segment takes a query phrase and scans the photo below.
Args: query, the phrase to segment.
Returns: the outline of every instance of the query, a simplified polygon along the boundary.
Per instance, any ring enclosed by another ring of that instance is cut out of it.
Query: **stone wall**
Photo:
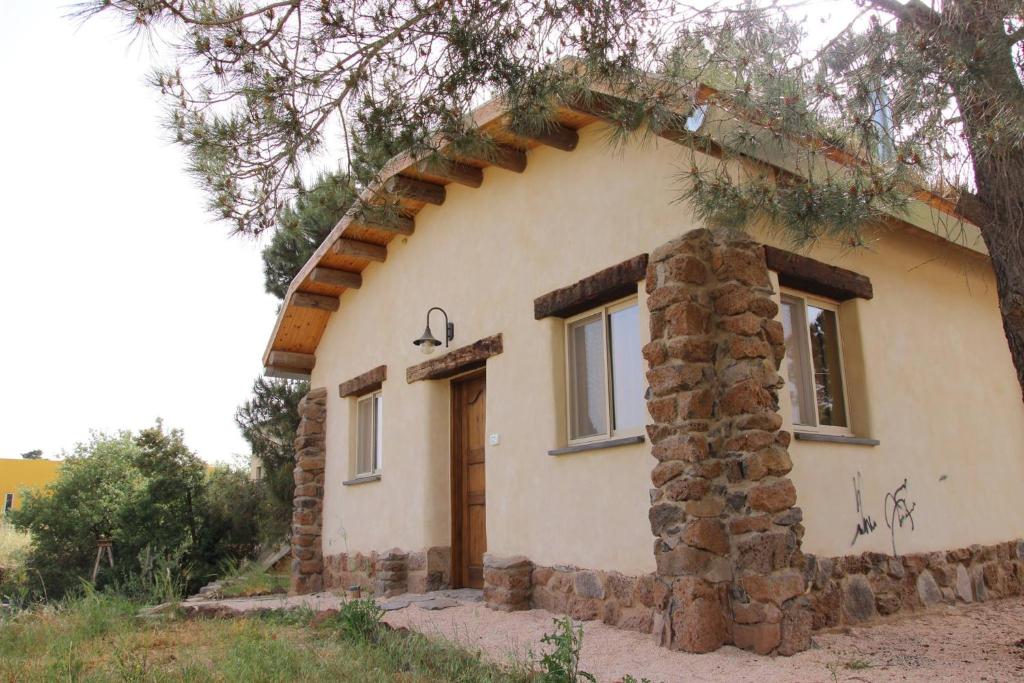
[[[786,350],[762,245],[747,241],[720,241],[707,230],[695,230],[653,252],[646,279],[652,341],[644,348],[650,389],[648,407],[654,424],[647,426],[657,464],[652,472],[650,519],[658,577],[669,597],[653,624],[664,646],[694,652],[710,652],[728,643],[760,653],[790,654],[808,648],[811,618],[806,599],[799,542],[803,532],[794,484],[790,481],[789,433],[780,431],[782,419],[778,411],[778,391],[783,383],[777,371]]]
[[[968,548],[896,557],[875,553],[835,558],[819,558],[809,554],[804,557],[803,573],[809,587],[808,596],[814,629],[859,624],[877,617],[918,610],[940,604],[964,604],[1024,594],[1024,541],[1019,540],[988,546],[975,545]]]
[[[323,584],[325,589],[347,589],[353,586],[359,586],[364,595],[387,597],[407,592],[420,593],[448,588],[451,581],[451,548],[437,546],[423,551],[409,552],[396,548],[382,552],[343,554],[329,556],[324,559]]]
[[[297,594],[321,591],[323,569],[322,546],[322,512],[324,485],[325,451],[325,429],[327,394],[326,389],[312,389],[300,402],[298,408],[300,419],[295,442],[294,493],[291,543],[293,559],[292,563],[290,593]]]

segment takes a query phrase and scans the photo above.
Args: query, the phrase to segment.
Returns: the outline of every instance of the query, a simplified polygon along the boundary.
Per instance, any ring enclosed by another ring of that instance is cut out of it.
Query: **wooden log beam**
[[[579,137],[577,131],[557,123],[549,123],[543,131],[532,133],[528,133],[515,131],[515,135],[564,151],[571,151],[575,149],[578,144]]]
[[[329,311],[333,312],[338,310],[340,306],[340,302],[339,297],[298,291],[292,294],[289,304],[299,307],[316,309]]]
[[[856,298],[873,299],[873,289],[870,279],[859,273],[827,264],[817,260],[781,249],[765,245],[766,262],[769,269],[777,272],[780,285],[842,301]]]
[[[450,181],[474,188],[479,188],[483,180],[483,174],[481,169],[462,163],[448,159],[434,159],[416,164],[421,172],[442,177]]]
[[[502,353],[503,349],[503,341],[501,333],[481,339],[469,345],[461,347],[420,364],[407,368],[406,374],[407,382],[412,383],[416,381],[448,378],[466,371],[483,366],[489,357]]]
[[[383,186],[385,193],[404,199],[439,205],[444,203],[446,195],[445,187],[421,180],[399,175],[394,175],[386,180]]]
[[[637,283],[646,277],[648,254],[641,254],[618,264],[608,267],[573,284],[553,291],[536,298],[534,302],[536,320],[551,316],[567,318],[599,305],[611,302],[637,292]]]
[[[291,368],[284,366],[277,366],[269,365],[264,368],[264,374],[268,377],[299,380],[309,380],[311,376],[311,371],[295,368]]]
[[[313,269],[310,275],[310,280],[315,283],[339,287],[357,289],[361,287],[362,282],[362,278],[360,274],[338,269],[319,266]]]
[[[387,377],[387,365],[381,365],[339,384],[339,397],[344,398],[355,396],[359,396],[381,388],[383,382]]]
[[[384,246],[345,237],[337,239],[330,249],[334,254],[354,257],[370,261],[385,262],[387,255],[387,248]]]
[[[369,229],[407,236],[413,234],[415,225],[414,219],[408,216],[400,215],[388,217],[362,216],[353,217],[352,224]]]
[[[522,173],[525,169],[527,164],[527,156],[525,151],[506,145],[496,145],[486,150],[471,154],[460,154],[460,156],[472,159],[484,164],[496,166],[503,169],[518,173]]]
[[[284,351],[271,351],[268,358],[268,366],[281,367],[300,370],[312,370],[316,362],[316,358],[314,354],[301,353]]]

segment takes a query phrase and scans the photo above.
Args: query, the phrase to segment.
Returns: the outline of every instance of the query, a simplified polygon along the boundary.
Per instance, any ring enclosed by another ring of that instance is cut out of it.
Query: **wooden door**
[[[485,449],[486,377],[481,373],[452,382],[452,538],[453,586],[459,587],[483,588],[483,556],[486,551],[486,520]]]

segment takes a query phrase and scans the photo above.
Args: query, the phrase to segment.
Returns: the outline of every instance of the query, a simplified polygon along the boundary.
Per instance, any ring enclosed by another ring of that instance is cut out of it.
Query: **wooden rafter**
[[[384,193],[403,199],[422,202],[437,205],[444,204],[446,193],[444,186],[417,179],[399,175],[394,175],[387,179],[383,185]]]
[[[503,169],[518,173],[522,173],[525,169],[527,164],[527,156],[525,151],[517,148],[505,145],[496,145],[486,151],[474,154],[462,154],[463,158],[471,159],[484,165],[493,165]]]
[[[369,216],[358,216],[352,219],[351,225],[396,234],[408,236],[413,234],[415,223],[413,218],[401,215],[397,215],[389,218],[377,218]]]
[[[309,308],[329,311],[333,312],[338,310],[340,306],[340,302],[339,297],[300,291],[295,291],[290,298],[290,305],[305,308]]]
[[[344,237],[336,240],[331,247],[331,251],[337,255],[349,256],[364,259],[369,261],[384,262],[387,256],[387,248],[384,246]]]
[[[321,266],[314,268],[310,275],[310,280],[315,283],[346,288],[357,289],[361,287],[362,281],[362,276],[358,273],[332,268]]]
[[[483,174],[482,169],[449,159],[434,159],[417,164],[418,170],[473,188],[479,188],[483,180]]]
[[[272,351],[269,357],[270,365],[277,367],[293,369],[294,370],[311,370],[315,367],[316,359],[315,354],[310,354],[282,351]]]
[[[545,130],[534,133],[515,132],[517,136],[537,142],[564,151],[573,151],[578,144],[579,138],[578,133],[571,128],[557,123],[549,123]]]

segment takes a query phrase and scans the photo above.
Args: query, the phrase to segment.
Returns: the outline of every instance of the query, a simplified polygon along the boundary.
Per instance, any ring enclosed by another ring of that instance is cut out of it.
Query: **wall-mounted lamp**
[[[430,328],[429,320],[431,312],[436,310],[441,312],[444,316],[445,322],[445,340],[444,344],[446,348],[454,338],[454,324],[449,321],[447,314],[442,308],[434,306],[430,308],[427,313],[427,318],[426,327],[420,338],[416,339],[413,343],[425,354],[431,354],[435,348],[441,345],[440,341],[434,337]]]

